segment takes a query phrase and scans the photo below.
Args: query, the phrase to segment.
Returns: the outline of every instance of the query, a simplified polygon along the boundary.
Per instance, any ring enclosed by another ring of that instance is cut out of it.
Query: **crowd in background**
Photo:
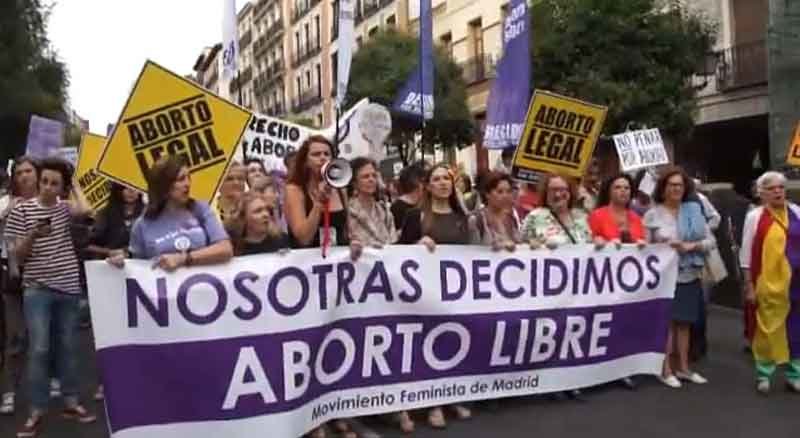
[[[517,246],[547,251],[564,245],[590,244],[597,250],[628,245],[639,248],[655,243],[669,244],[680,256],[661,382],[672,388],[709,381],[690,366],[706,352],[705,325],[710,288],[723,277],[715,231],[720,226],[721,216],[685,172],[676,166],[660,169],[653,194],[639,191],[642,175],[617,174],[603,179],[595,162],[581,180],[553,174],[541,176],[538,182],[521,184],[509,177],[506,164],[472,178],[448,164],[410,163],[396,178],[384,179],[376,162],[366,157],[352,160],[353,179],[347,189],[333,189],[322,176],[322,167],[334,157],[334,147],[325,137],[313,136],[286,160],[288,175],[268,173],[260,160],[232,163],[212,203],[192,199],[189,168],[176,157],[164,157],[149,170],[147,195],[112,183],[108,205],[92,214],[80,192],[73,188],[73,168],[58,159],[17,158],[9,176],[8,192],[0,201],[2,227],[4,341],[0,414],[12,415],[20,407],[16,394],[23,378],[28,392],[27,421],[19,428],[18,438],[38,436],[52,397],[63,398],[62,416],[85,424],[97,417],[79,400],[81,368],[79,326],[85,317],[85,278],[81,261],[99,259],[121,268],[127,259],[148,259],[168,273],[185,267],[223,263],[235,256],[276,253],[325,245],[349,247],[351,258],[357,261],[363,249],[418,243],[435,252],[437,245],[484,245],[488,251],[514,251]],[[784,176],[768,171],[754,186],[764,205],[755,202],[743,228],[741,263],[746,280],[745,335],[754,355],[757,391],[768,393],[777,365],[787,364],[787,379],[792,390],[800,392],[800,339],[796,339],[800,316],[790,303],[800,296],[791,286],[791,272],[800,262],[800,210],[786,200]],[[460,404],[430,408],[425,415],[430,427],[446,428],[448,413],[462,420],[474,415],[470,406]],[[328,435],[357,436],[345,418],[316,429],[308,435],[317,438]],[[408,411],[391,415],[403,432],[412,432],[416,426]],[[586,395],[578,389],[551,397],[586,399]],[[330,231],[325,234],[323,224],[326,208],[330,213]],[[631,375],[620,383],[633,390],[637,384]],[[104,395],[102,386],[95,388],[95,399],[101,401]]]

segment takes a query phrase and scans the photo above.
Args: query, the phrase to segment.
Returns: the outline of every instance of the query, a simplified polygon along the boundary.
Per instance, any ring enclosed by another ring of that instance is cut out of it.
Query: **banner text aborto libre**
[[[324,260],[318,250],[296,250],[287,254],[240,257],[225,265],[189,268],[170,275],[152,268],[149,261],[129,261],[122,271],[97,261],[86,263],[99,363],[106,388],[109,423],[114,437],[177,438],[195,436],[246,436],[254,430],[270,430],[274,436],[295,437],[328,420],[468,401],[558,391],[595,385],[634,374],[660,373],[677,268],[676,252],[665,246],[596,251],[590,245],[538,251],[490,252],[483,246],[444,246],[431,253],[419,246],[390,247],[367,250],[355,264],[346,249],[337,249]]]

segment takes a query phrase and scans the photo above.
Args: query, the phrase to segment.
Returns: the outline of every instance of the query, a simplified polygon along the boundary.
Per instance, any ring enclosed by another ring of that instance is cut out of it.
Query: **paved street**
[[[506,401],[494,412],[478,406],[475,419],[463,422],[452,421],[446,431],[433,431],[423,426],[413,436],[423,438],[490,437],[494,438],[553,437],[563,436],[638,437],[656,438],[693,437],[712,438],[797,437],[800,432],[800,395],[789,394],[783,388],[783,380],[769,398],[760,397],[753,391],[749,356],[741,351],[739,314],[713,308],[710,325],[711,354],[698,368],[711,382],[705,386],[693,386],[677,391],[662,386],[651,378],[642,378],[640,388],[634,393],[617,386],[610,386],[587,391],[587,402],[551,402],[542,396]],[[90,426],[78,426],[55,418],[47,422],[43,438],[98,438],[108,436],[103,422]],[[24,418],[18,414],[14,419],[0,417],[0,438],[12,437],[16,427]],[[401,437],[400,433],[376,420],[365,424],[385,437]],[[272,438],[269,434],[254,433],[253,437],[262,436]],[[87,376],[94,376],[93,369],[87,368]],[[422,418],[417,423],[422,426]]]

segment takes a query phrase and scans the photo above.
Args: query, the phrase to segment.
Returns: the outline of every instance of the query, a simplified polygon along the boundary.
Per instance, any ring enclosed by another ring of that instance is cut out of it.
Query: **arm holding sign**
[[[73,181],[68,202],[70,208],[70,212],[73,217],[77,217],[89,215],[92,210],[86,198],[81,190],[78,190],[77,181]]]

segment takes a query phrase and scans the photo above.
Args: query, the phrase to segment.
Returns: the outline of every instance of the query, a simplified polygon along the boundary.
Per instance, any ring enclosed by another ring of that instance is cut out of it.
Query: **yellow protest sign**
[[[212,199],[224,174],[250,118],[249,112],[211,93],[192,82],[148,60],[145,65],[124,108],[97,166],[98,171],[112,179],[142,191],[147,191],[146,172],[161,156],[178,155],[182,157],[189,168],[192,180],[191,193],[192,198],[208,201]]]
[[[787,157],[787,164],[798,167],[800,167],[800,121],[796,128],[790,145],[789,145]]]
[[[602,130],[608,108],[536,89],[532,98],[527,115],[526,125],[520,143],[516,149],[512,165],[512,177],[525,181],[537,181],[537,172],[554,173],[565,176],[582,177],[591,159],[596,142]]]
[[[76,166],[75,176],[78,186],[86,198],[92,210],[96,212],[102,209],[107,204],[110,193],[110,183],[107,178],[97,173],[94,168],[98,161],[106,143],[106,137],[90,133],[86,133],[82,138],[78,153],[78,158]]]

